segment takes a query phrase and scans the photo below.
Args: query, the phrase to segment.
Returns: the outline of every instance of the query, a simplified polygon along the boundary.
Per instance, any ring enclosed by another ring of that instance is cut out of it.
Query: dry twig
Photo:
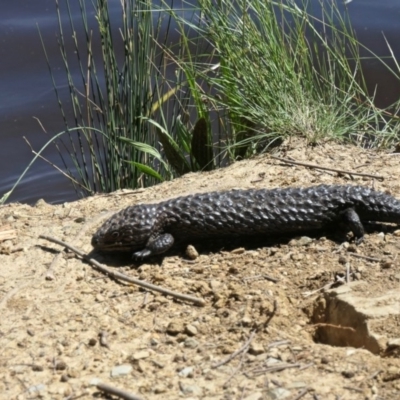
[[[382,259],[377,258],[363,255],[355,253],[353,253],[349,252],[350,256],[357,258],[364,259],[373,262],[381,262]]]
[[[304,395],[308,393],[309,389],[310,388],[305,388],[300,392],[299,392],[297,396],[293,398],[293,400],[297,400],[301,399]]]
[[[166,289],[159,286],[154,285],[144,281],[129,277],[123,274],[109,269],[104,266],[75,247],[60,240],[46,235],[39,235],[40,238],[56,243],[60,245],[69,249],[78,255],[86,261],[95,269],[102,272],[115,279],[125,281],[150,290],[162,293],[162,294],[171,296],[178,299],[191,302],[199,306],[205,306],[205,300],[192,296],[183,294]]]
[[[273,305],[273,309],[267,320],[264,325],[264,326],[268,326],[273,317],[275,316],[278,310],[278,303],[276,299],[274,299]]]
[[[103,383],[99,382],[96,386],[98,389],[108,394],[114,395],[125,400],[142,400],[142,398],[136,395],[110,385]]]
[[[256,369],[252,371],[252,375],[248,374],[249,378],[251,376],[253,377],[261,375],[266,373],[273,372],[277,372],[292,368],[300,368],[302,364],[298,363],[279,363],[281,364],[276,364],[269,367],[258,369]]]
[[[299,370],[304,370],[309,368],[315,365],[315,363],[313,362],[309,362],[311,363],[306,364],[301,367],[299,367]]]
[[[225,389],[228,388],[228,385],[233,378],[235,377],[242,367],[244,362],[245,356],[247,352],[248,351],[245,351],[243,352],[238,365],[228,378],[223,385],[224,390]]]
[[[349,171],[337,169],[332,168],[324,167],[318,165],[301,162],[289,160],[275,156],[271,156],[271,158],[290,164],[292,164],[306,167],[335,172],[340,173],[347,174],[351,176],[355,175],[356,176],[360,176],[372,178],[382,180],[386,179],[385,178],[384,176],[374,175],[370,174],[358,173],[351,171]]]
[[[330,327],[336,329],[347,330],[349,330],[354,333],[357,331],[352,327],[344,327],[340,325],[336,325],[327,323],[318,323],[313,325],[313,327],[317,328],[320,327]]]
[[[353,391],[360,393],[363,393],[364,391],[363,389],[355,387],[348,386],[344,386],[343,388],[348,390]]]
[[[348,261],[346,264],[346,284],[349,284],[350,282],[350,264]]]
[[[211,366],[211,368],[215,369],[229,362],[238,355],[242,353],[243,352],[247,352],[249,348],[251,343],[255,337],[256,331],[252,331],[249,338],[245,343],[243,346],[233,353],[223,360]]]
[[[260,274],[262,275],[257,275],[248,277],[243,279],[245,281],[261,279],[265,279],[270,281],[274,283],[277,283],[281,280],[279,279],[266,274]],[[262,267],[264,267],[264,265],[260,263],[256,263],[256,265],[258,265]]]
[[[291,343],[290,340],[279,340],[281,341],[276,341],[271,343],[268,345],[268,349],[269,349],[281,346],[290,344]]]
[[[100,220],[107,218],[113,214],[113,212],[106,212],[108,213],[98,215],[93,219],[92,219],[83,225],[85,226],[82,227],[77,235],[75,235],[74,239],[75,241],[79,239],[86,231],[86,230],[90,228],[94,225]],[[59,252],[54,258],[47,270],[45,278],[47,280],[55,280],[54,271],[55,266],[56,266],[58,261],[62,255],[62,252]]]
[[[331,282],[318,289],[312,291],[304,292],[303,291],[302,296],[306,298],[324,290],[326,290],[330,289],[333,285],[337,283],[337,281],[332,281],[334,282]]]

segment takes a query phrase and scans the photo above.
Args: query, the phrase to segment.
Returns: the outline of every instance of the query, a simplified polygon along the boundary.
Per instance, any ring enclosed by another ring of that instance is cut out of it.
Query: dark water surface
[[[56,100],[51,80],[41,45],[37,27],[39,25],[61,94],[68,98],[68,88],[66,83],[64,70],[60,59],[56,36],[58,24],[55,8],[55,0],[12,0],[3,3],[0,20],[0,197],[9,190],[34,156],[23,138],[25,136],[36,151],[56,133],[65,129]],[[347,5],[359,40],[380,56],[390,55],[382,33],[383,31],[396,56],[400,61],[400,43],[398,39],[400,32],[400,0],[354,0]],[[9,200],[32,203],[41,198],[53,204],[78,199],[75,191],[66,178],[44,161],[38,159]],[[378,84],[377,105],[386,106],[399,99],[400,84],[375,61],[366,64],[365,73],[371,90]],[[61,165],[58,153],[51,145],[43,155],[57,165]],[[108,0],[112,16],[119,17],[120,0]],[[78,21],[80,17],[79,8],[73,8],[72,12]],[[35,118],[40,120],[47,132],[44,132]],[[89,11],[89,16],[94,24],[94,13]]]

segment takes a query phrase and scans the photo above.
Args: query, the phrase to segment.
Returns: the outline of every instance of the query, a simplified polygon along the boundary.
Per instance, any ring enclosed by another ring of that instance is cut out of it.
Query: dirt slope
[[[396,295],[400,287],[399,254],[400,248],[400,230],[378,229],[368,234],[364,243],[359,246],[344,242],[343,231],[332,235],[270,240],[255,246],[225,250],[201,248],[200,257],[190,262],[182,253],[166,257],[158,263],[135,266],[128,260],[119,262],[118,271],[170,289],[204,298],[207,306],[199,307],[107,278],[68,252],[57,255],[61,247],[38,238],[40,234],[52,235],[90,252],[90,237],[102,221],[102,213],[140,202],[156,201],[189,193],[234,188],[305,186],[326,183],[373,185],[400,198],[400,156],[378,153],[332,144],[310,148],[300,141],[291,141],[282,147],[277,155],[323,166],[385,176],[383,181],[296,166],[290,166],[266,156],[237,163],[228,168],[208,173],[194,174],[144,190],[93,197],[76,202],[53,206],[40,201],[35,207],[13,203],[0,208],[1,231],[0,279],[0,399],[71,399],[108,398],[93,385],[100,381],[124,389],[146,399],[333,399],[400,399],[400,299]],[[247,343],[248,339],[253,339],[241,354],[219,367],[214,366]],[[315,338],[341,345],[351,344],[362,348],[332,346],[315,342]],[[330,291],[318,290],[335,281],[346,281],[346,273],[349,284],[339,282]],[[115,257],[98,258],[107,265],[115,264]],[[99,335],[104,332],[108,346],[101,345]]]

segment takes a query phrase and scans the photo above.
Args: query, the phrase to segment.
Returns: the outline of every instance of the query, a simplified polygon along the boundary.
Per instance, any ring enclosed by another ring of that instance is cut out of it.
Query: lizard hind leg
[[[174,243],[174,238],[171,234],[167,233],[166,234],[162,234],[154,238],[149,239],[144,249],[133,253],[132,258],[135,260],[142,260],[148,257],[164,253],[172,247]]]
[[[364,232],[365,234],[364,228],[359,216],[355,210],[354,208],[347,208],[347,209],[343,211],[341,215],[342,215],[343,220],[349,228],[353,233],[355,238],[355,242],[356,244],[360,244],[364,239]]]

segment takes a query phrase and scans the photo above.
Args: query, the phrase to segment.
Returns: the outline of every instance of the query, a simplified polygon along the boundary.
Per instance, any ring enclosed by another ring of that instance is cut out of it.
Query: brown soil
[[[400,302],[395,298],[390,304],[395,311],[377,315],[372,324],[379,337],[371,348],[338,347],[316,343],[315,338],[328,340],[336,331],[340,344],[359,343],[353,338],[364,329],[370,317],[363,319],[360,330],[355,319],[337,323],[337,315],[330,319],[331,298],[347,284],[338,282],[334,291],[317,290],[349,273],[350,286],[358,299],[374,298],[399,289],[399,273],[400,230],[382,228],[369,232],[361,245],[355,246],[344,232],[300,238],[274,238],[275,242],[226,250],[202,247],[198,258],[190,262],[182,252],[137,266],[127,259],[120,261],[119,272],[177,291],[204,298],[206,307],[199,307],[111,279],[95,270],[69,252],[58,254],[62,247],[38,238],[41,233],[53,236],[91,252],[90,237],[102,221],[104,210],[117,210],[134,203],[154,201],[191,193],[234,188],[304,186],[334,183],[372,185],[377,189],[387,191],[400,198],[399,156],[332,144],[310,147],[299,141],[291,141],[280,148],[280,156],[328,167],[385,176],[383,181],[284,164],[267,156],[236,163],[228,168],[208,173],[193,174],[143,190],[100,195],[72,203],[54,206],[41,201],[34,207],[12,203],[1,208],[0,255],[0,399],[69,399],[110,398],[94,386],[100,381],[136,394],[144,399],[327,399],[400,399],[400,319],[395,310],[400,311]],[[243,346],[249,338],[254,338],[247,350],[218,368],[213,367]],[[97,258],[108,265],[115,265],[116,257]],[[356,313],[356,305],[352,306],[339,315]],[[100,343],[100,332],[105,332],[107,345]],[[342,304],[346,296],[342,292],[335,301]],[[374,257],[378,262],[353,255]],[[384,306],[391,302],[386,298],[380,302]],[[372,338],[369,332],[365,344]]]

